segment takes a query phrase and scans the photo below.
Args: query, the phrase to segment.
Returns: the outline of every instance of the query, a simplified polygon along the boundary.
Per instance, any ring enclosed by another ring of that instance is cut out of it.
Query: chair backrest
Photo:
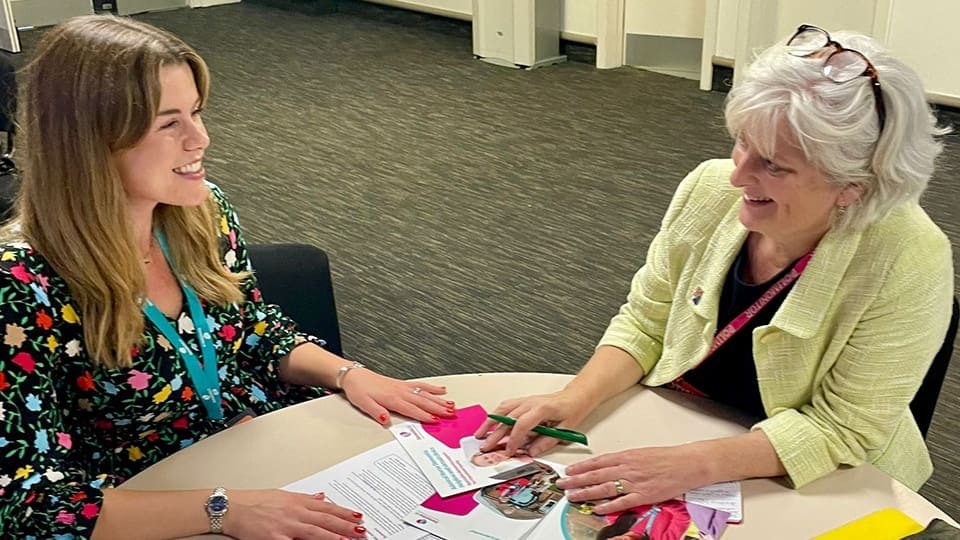
[[[5,158],[0,155],[0,225],[6,222],[9,217],[13,214],[16,194],[19,183],[16,174],[11,172],[5,171],[4,164]]]
[[[14,121],[17,109],[17,93],[16,66],[7,51],[0,51],[0,131],[6,134],[5,144],[2,154],[9,157],[13,152],[14,136],[16,125]]]
[[[6,136],[2,152],[0,152],[0,224],[6,221],[11,214],[18,185],[15,165],[10,157],[13,151],[15,125],[14,120],[17,108],[16,99],[17,90],[15,66],[8,53],[0,50],[0,132],[4,132]]]
[[[951,319],[945,339],[939,351],[935,357],[922,383],[910,405],[911,411],[925,439],[932,420],[942,385],[944,380],[953,354],[954,344],[957,334],[960,317],[960,303],[954,297]]]
[[[343,356],[333,288],[327,254],[317,247],[301,244],[249,244],[248,250],[263,297],[267,303],[279,305],[285,314],[297,323],[300,330],[326,341],[326,349],[335,354]]]

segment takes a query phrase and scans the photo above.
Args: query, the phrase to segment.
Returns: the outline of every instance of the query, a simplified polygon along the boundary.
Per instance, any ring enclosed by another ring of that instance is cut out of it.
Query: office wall
[[[94,13],[91,0],[12,0],[11,5],[16,25],[20,27],[36,26],[36,27],[53,25],[75,16]]]
[[[716,0],[718,3],[717,10],[716,45],[710,56],[716,56],[732,62],[736,53],[736,37],[739,13],[739,0]]]
[[[564,34],[564,38],[579,41],[591,42],[595,40],[598,34],[598,5],[597,0],[561,0],[561,30]]]
[[[561,31],[565,39],[589,43],[595,43],[597,34],[597,0],[560,0],[561,6]],[[403,8],[466,20],[472,20],[472,0],[364,0],[369,2]]]
[[[685,38],[703,38],[704,28],[705,0],[673,0],[666,2],[659,0],[626,0],[624,16],[624,29],[626,34],[633,34]]]
[[[960,57],[960,35],[955,30],[953,22],[960,19],[960,3],[956,0],[845,0],[841,10],[833,0],[708,0],[707,8],[716,10],[715,38],[705,45],[704,61],[709,62],[712,57],[735,60],[738,65],[748,64],[756,52],[789,35],[802,23],[816,24],[829,30],[846,29],[871,35],[887,45],[895,54],[918,72],[923,80],[932,101],[960,107],[960,71],[944,64],[941,59]],[[708,81],[701,80],[701,88],[709,88]]]
[[[702,76],[709,73],[709,64],[714,57],[744,65],[748,63],[755,53],[792,32],[800,23],[810,23],[830,29],[851,29],[872,35],[884,42],[902,59],[919,72],[933,101],[960,107],[960,70],[943,64],[941,58],[960,58],[960,34],[954,30],[954,21],[960,20],[960,0],[846,0],[841,4],[834,0],[672,0],[625,0],[623,6],[623,33],[627,35],[655,36],[681,39],[675,42],[687,46],[684,40],[704,38]],[[564,38],[594,44],[599,33],[599,11],[604,0],[561,0],[562,12],[561,32]],[[472,0],[365,0],[469,20],[472,16]],[[700,86],[708,89],[710,81],[703,77]],[[669,47],[670,40],[662,40],[658,46]],[[705,24],[716,25],[707,30]]]
[[[740,17],[748,17],[752,19],[747,25],[751,33],[750,39],[752,48],[761,49],[794,31],[799,24],[808,23],[827,28],[845,28],[872,34],[878,0],[846,0],[842,9],[837,9],[835,0],[807,0],[800,2],[789,0],[712,0],[718,10],[715,47],[711,55],[730,60],[735,59],[739,25],[743,24]]]
[[[888,17],[888,30],[885,44],[906,63],[917,70],[933,100],[960,107],[960,65],[957,60],[960,56],[960,35],[957,31],[956,23],[960,18],[960,3],[956,0],[890,0],[891,8]]]
[[[370,2],[375,3],[419,11],[466,20],[470,20],[472,13],[472,0],[364,0]]]

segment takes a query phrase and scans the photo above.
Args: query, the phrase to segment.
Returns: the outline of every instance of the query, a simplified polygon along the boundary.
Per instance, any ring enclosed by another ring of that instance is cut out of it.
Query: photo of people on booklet
[[[727,513],[693,503],[673,499],[656,504],[638,506],[622,512],[600,515],[593,513],[593,504],[568,503],[563,510],[561,525],[564,538],[571,540],[717,540],[726,528]]]
[[[406,523],[444,539],[459,540],[466,538],[481,538],[491,540],[515,540],[526,537],[555,507],[559,508],[564,493],[554,484],[563,470],[562,466],[532,461],[529,465],[534,472],[477,490],[449,497],[431,496],[405,518]]]
[[[563,490],[556,487],[555,483],[559,476],[555,470],[547,465],[533,460],[531,464],[539,470],[535,473],[483,488],[478,494],[480,502],[494,509],[507,518],[523,520],[540,519],[556,505],[563,497]]]

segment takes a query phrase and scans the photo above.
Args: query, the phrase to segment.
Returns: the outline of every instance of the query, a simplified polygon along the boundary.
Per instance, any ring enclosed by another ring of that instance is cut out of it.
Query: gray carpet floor
[[[723,94],[700,92],[694,82],[628,68],[599,71],[587,62],[573,62],[525,73],[473,60],[469,24],[386,8],[344,3],[338,14],[310,15],[247,3],[149,14],[138,17],[172,31],[196,47],[213,68],[213,95],[205,116],[213,142],[206,161],[210,177],[225,189],[239,209],[249,241],[308,242],[327,249],[332,262],[346,353],[394,376],[411,377],[478,371],[577,371],[622,301],[677,184],[700,160],[728,155],[731,144],[722,126]],[[953,516],[960,519],[960,361],[950,371],[928,440],[937,471],[921,493]],[[953,135],[923,204],[955,243],[960,239],[960,135]],[[32,31],[23,35],[26,50],[36,38]],[[944,120],[960,125],[957,115],[944,112]]]

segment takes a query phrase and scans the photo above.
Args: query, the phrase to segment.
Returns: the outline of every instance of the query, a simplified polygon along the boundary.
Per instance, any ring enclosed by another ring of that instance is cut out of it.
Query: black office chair
[[[15,124],[14,120],[17,108],[16,101],[17,88],[15,66],[5,51],[0,51],[0,131],[6,134],[5,146],[0,154],[0,224],[6,221],[11,215],[18,185],[17,170],[12,157],[14,148]]]
[[[15,130],[15,121],[17,106],[17,92],[16,67],[10,55],[4,51],[0,51],[0,132],[6,133],[6,140],[3,155],[6,159],[13,154],[13,149]]]
[[[954,345],[960,320],[960,303],[954,297],[951,319],[943,345],[935,357],[922,383],[910,405],[911,411],[924,438],[926,438],[942,386],[952,357]]]
[[[269,303],[279,305],[285,314],[295,321],[301,330],[326,341],[326,349],[334,354],[343,355],[337,314],[328,258],[324,251],[316,247],[302,244],[252,244],[247,246],[250,258],[264,299]]]

